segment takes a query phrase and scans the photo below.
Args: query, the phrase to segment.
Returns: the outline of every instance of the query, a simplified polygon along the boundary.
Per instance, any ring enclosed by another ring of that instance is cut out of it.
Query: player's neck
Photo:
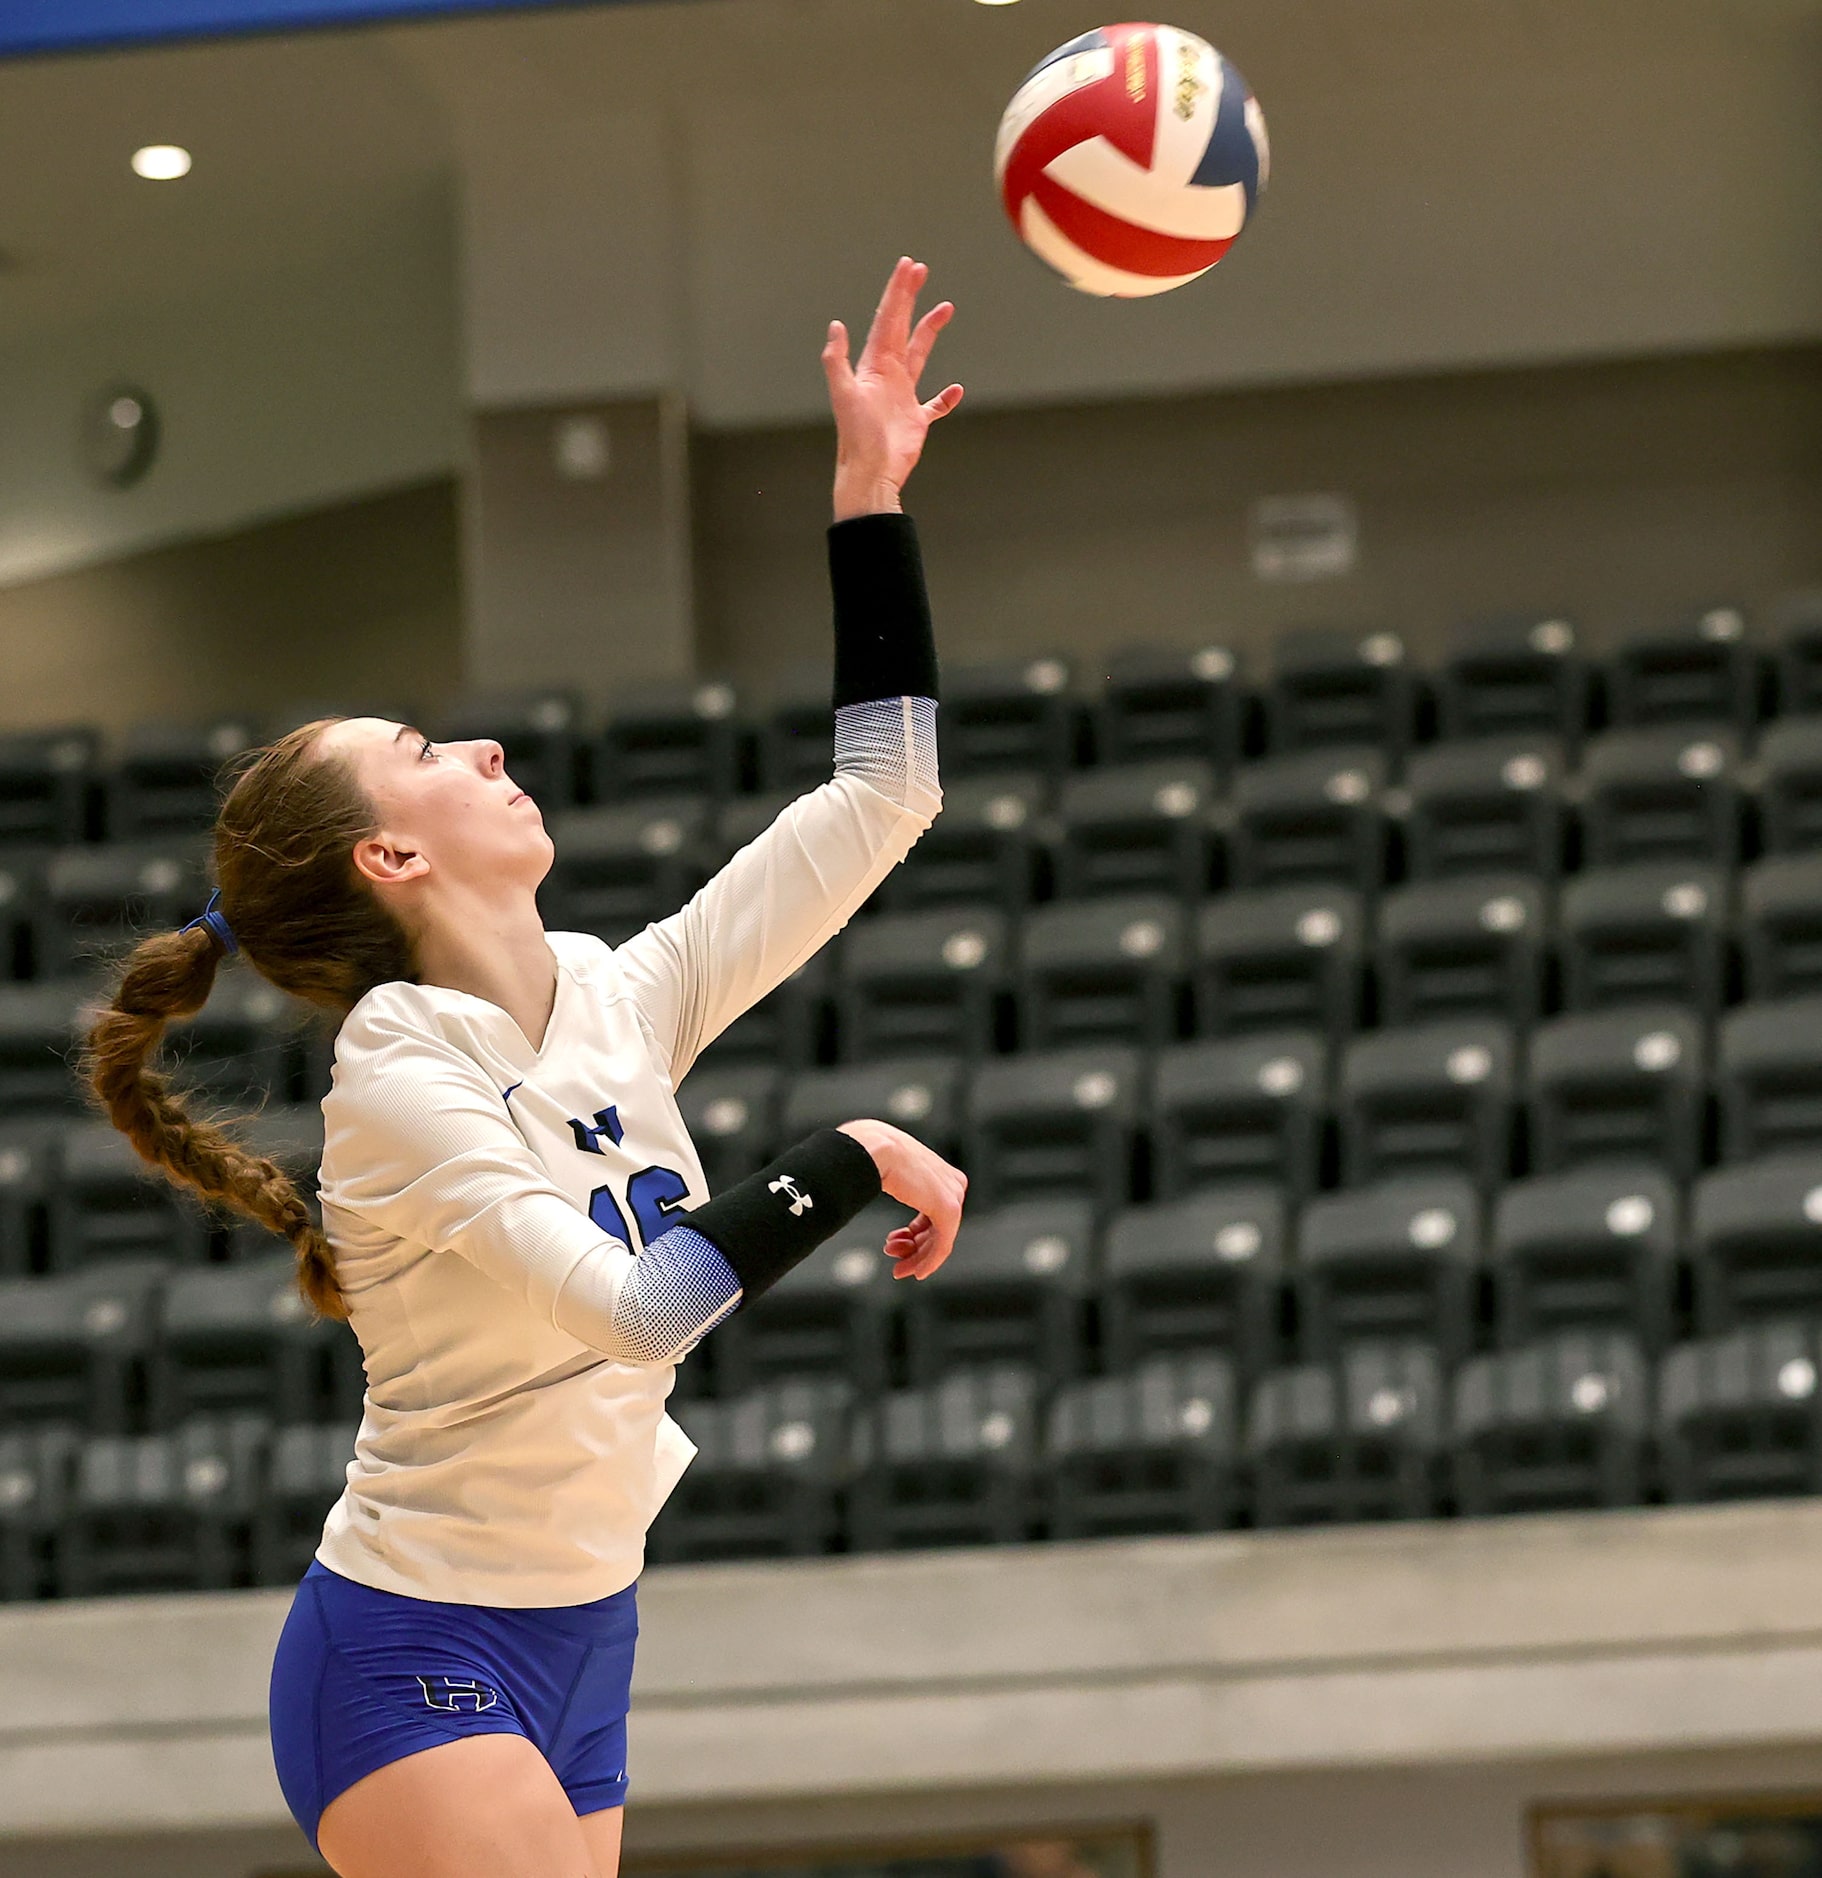
[[[505,898],[490,894],[483,902],[464,896],[461,905],[440,904],[415,935],[421,982],[464,992],[490,1002],[511,1017],[533,1049],[542,1049],[555,1001],[556,963],[530,891]]]

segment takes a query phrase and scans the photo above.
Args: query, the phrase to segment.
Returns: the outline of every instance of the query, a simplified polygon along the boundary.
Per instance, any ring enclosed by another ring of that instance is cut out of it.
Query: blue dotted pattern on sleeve
[[[742,1285],[717,1246],[688,1227],[679,1224],[659,1236],[640,1254],[619,1290],[614,1317],[635,1361],[660,1362],[673,1359],[733,1312],[741,1297]]]

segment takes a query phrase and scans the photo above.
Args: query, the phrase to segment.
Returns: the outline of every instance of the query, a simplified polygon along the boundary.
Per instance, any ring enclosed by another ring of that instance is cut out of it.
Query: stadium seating
[[[1462,628],[1432,671],[1368,633],[1283,637],[1257,688],[1226,649],[1118,651],[1090,696],[1059,659],[957,668],[943,708],[945,812],[839,939],[707,1045],[678,1090],[711,1190],[738,1180],[799,1134],[862,1114],[896,1122],[962,1163],[972,1183],[960,1247],[927,1283],[896,1284],[880,1246],[904,1210],[882,1201],[687,1356],[676,1409],[703,1453],[653,1535],[654,1560],[751,1556],[1822,1491],[1822,613],[1811,598],[1783,609],[1763,645],[1713,609],[1597,649],[1559,617],[1514,615]],[[191,1205],[85,1109],[76,1056],[108,960],[141,929],[193,916],[205,887],[204,825],[234,724],[0,739],[0,1597],[295,1580],[347,1470],[362,1382],[354,1339],[301,1306],[283,1242]],[[828,767],[831,722],[824,681],[791,677],[752,719],[726,686],[661,687],[617,702],[605,725],[558,693],[463,699],[430,721],[439,734],[494,736],[549,812],[559,848],[547,917],[617,941],[664,914]],[[248,972],[226,969],[198,1021],[172,1029],[163,1065],[314,1190],[327,1035]]]

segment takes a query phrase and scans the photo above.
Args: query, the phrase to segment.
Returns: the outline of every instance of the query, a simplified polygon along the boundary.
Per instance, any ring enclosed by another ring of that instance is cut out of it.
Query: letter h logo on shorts
[[[452,1713],[466,1710],[478,1714],[494,1708],[500,1700],[497,1689],[475,1679],[419,1676],[417,1680],[422,1688],[427,1706],[434,1709]]]
[[[617,1146],[622,1142],[624,1130],[617,1113],[617,1106],[610,1105],[595,1113],[592,1127],[577,1118],[570,1118],[568,1123],[574,1136],[577,1148],[581,1151],[598,1155],[605,1153],[601,1143],[603,1136]]]

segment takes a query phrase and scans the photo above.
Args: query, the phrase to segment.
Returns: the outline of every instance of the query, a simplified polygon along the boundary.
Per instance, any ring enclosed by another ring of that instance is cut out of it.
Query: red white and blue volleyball
[[[1203,38],[1170,26],[1128,22],[1099,28],[1058,47],[1025,78],[1002,118],[996,149],[996,175],[1005,211],[1025,244],[1077,290],[1106,297],[1144,297],[1182,286],[1215,266],[1242,231],[1267,180],[1269,159],[1264,115],[1239,71]]]

